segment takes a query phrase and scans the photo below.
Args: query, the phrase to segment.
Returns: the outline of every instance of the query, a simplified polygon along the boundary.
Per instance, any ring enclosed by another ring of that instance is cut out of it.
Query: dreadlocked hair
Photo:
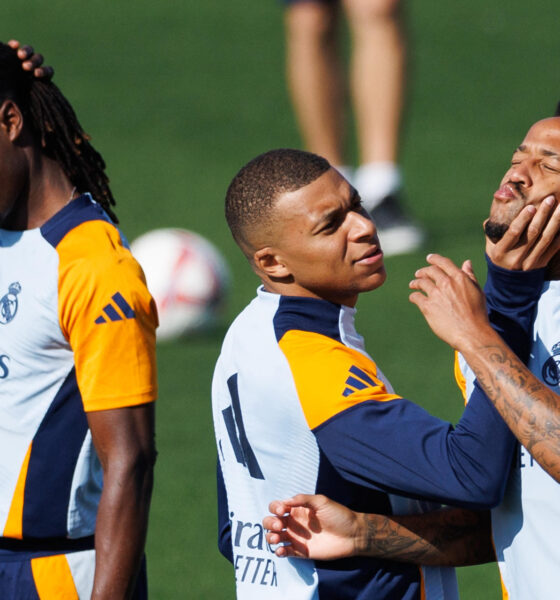
[[[71,105],[54,83],[36,78],[31,72],[23,70],[16,51],[0,41],[0,102],[6,99],[12,99],[17,103],[24,116],[27,125],[40,144],[43,152],[58,163],[67,177],[80,193],[89,192],[103,208],[114,222],[119,222],[111,207],[116,204],[109,186],[109,180],[105,172],[106,165],[102,157],[89,142],[90,138],[83,130]]]

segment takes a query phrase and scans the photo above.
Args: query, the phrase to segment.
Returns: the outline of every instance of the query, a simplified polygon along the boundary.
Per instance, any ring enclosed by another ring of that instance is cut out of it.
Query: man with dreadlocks
[[[92,147],[71,106],[55,85],[28,66],[25,71],[15,49],[0,42],[0,546],[0,595],[1,599],[38,598],[145,598],[147,594],[143,555],[155,457],[153,404],[156,397],[155,350],[156,310],[141,271],[115,224],[114,202],[101,155]]]

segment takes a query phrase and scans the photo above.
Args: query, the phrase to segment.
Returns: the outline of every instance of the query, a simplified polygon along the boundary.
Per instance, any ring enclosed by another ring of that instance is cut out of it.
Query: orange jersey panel
[[[59,318],[62,330],[73,350],[78,384],[86,411],[111,409],[135,405],[153,401],[157,395],[155,349],[155,330],[157,326],[157,313],[155,304],[147,288],[142,270],[127,248],[123,246],[119,232],[112,224],[102,221],[87,221],[72,229],[57,246],[59,257]]]
[[[278,343],[289,363],[308,425],[312,430],[337,414],[356,404],[370,400],[385,401],[401,398],[397,394],[388,392],[383,381],[377,377],[377,366],[372,360],[361,353],[329,337],[316,333],[297,330],[290,330],[282,338]],[[350,369],[357,366],[371,381],[362,380],[363,388],[354,390],[348,395],[344,396]]]

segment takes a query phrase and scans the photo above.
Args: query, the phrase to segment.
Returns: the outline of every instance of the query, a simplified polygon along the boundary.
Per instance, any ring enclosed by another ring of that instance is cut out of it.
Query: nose
[[[531,175],[529,166],[526,161],[521,161],[510,168],[508,176],[508,180],[512,183],[518,184],[526,187],[531,185],[532,183]]]
[[[363,211],[350,213],[352,218],[350,233],[352,241],[359,241],[363,239],[371,239],[375,234],[377,230],[374,222],[367,212],[364,209]]]

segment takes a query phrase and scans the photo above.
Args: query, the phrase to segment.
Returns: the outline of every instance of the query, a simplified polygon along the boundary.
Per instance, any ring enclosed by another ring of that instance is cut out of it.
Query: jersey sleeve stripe
[[[32,442],[28,449],[20,470],[20,472],[15,489],[7,519],[2,536],[11,538],[22,539],[23,537],[22,528],[25,484],[27,476],[28,468],[32,447]]]

